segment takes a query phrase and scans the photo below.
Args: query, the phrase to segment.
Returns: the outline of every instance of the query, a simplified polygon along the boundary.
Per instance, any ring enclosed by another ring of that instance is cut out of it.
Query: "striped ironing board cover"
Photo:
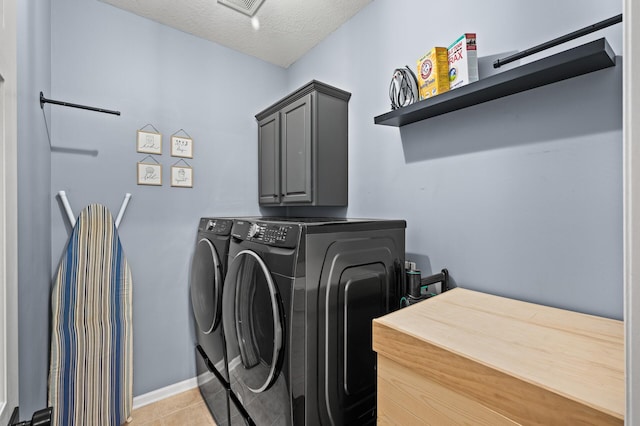
[[[85,426],[102,425],[118,426],[130,420],[133,400],[132,389],[133,344],[132,339],[132,282],[131,273],[121,245],[112,215],[104,205],[91,204],[82,211],[73,229],[68,243],[58,268],[52,291],[52,326],[48,401],[53,410],[53,425],[64,426],[81,425]]]

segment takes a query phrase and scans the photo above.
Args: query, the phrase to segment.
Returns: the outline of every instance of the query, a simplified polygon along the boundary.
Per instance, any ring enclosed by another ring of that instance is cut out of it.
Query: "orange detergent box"
[[[456,40],[448,49],[449,75],[450,89],[460,87],[472,82],[479,81],[476,43],[476,33],[465,33]]]
[[[448,74],[449,70],[448,59],[448,49],[444,47],[435,47],[426,54],[421,57],[417,62],[417,76],[420,100],[423,100],[445,92],[449,90],[449,81]]]

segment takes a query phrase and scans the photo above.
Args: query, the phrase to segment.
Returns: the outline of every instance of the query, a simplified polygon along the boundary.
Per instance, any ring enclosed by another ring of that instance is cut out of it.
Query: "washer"
[[[196,339],[195,350],[198,385],[201,393],[217,423],[222,426],[228,424],[230,415],[228,398],[229,377],[227,368],[221,310],[222,293],[227,264],[230,237],[233,221],[227,218],[201,218],[198,227],[197,240],[191,267],[190,285],[191,303],[196,324]]]
[[[222,312],[232,400],[240,404],[240,412],[247,414],[243,421],[263,425],[331,425],[376,424],[376,357],[371,346],[371,320],[398,308],[403,277],[406,221],[398,220],[312,218],[255,218],[234,221],[229,252],[229,268],[224,286]]]

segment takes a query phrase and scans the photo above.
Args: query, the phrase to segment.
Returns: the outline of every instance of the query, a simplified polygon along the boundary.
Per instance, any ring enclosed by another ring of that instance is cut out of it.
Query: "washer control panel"
[[[255,222],[243,220],[237,220],[233,227],[232,236],[239,239],[261,243],[279,247],[287,247],[291,248],[296,246],[299,232],[299,226],[297,225],[274,223],[270,223],[258,221]]]
[[[207,231],[219,235],[228,235],[230,234],[233,223],[231,219],[205,218],[201,218],[199,229],[202,231]]]

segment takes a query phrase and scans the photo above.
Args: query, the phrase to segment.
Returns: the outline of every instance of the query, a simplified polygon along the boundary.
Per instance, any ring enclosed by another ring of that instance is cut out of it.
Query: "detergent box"
[[[450,89],[457,88],[478,80],[478,68],[476,44],[476,33],[465,33],[449,46],[448,51],[448,70]]]
[[[441,47],[434,47],[417,61],[417,76],[420,100],[423,100],[445,92],[449,90],[448,67],[448,52],[447,48]]]

